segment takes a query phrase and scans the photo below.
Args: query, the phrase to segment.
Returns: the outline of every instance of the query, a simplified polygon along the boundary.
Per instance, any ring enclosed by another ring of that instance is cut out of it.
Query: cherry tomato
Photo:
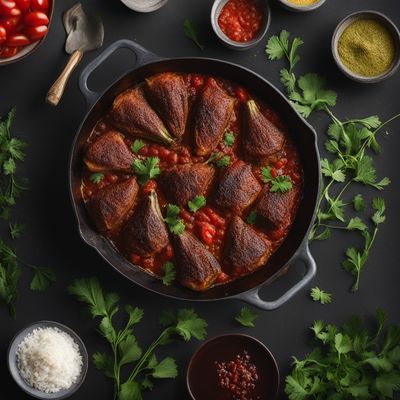
[[[15,0],[16,6],[24,13],[25,13],[29,10],[30,6],[30,0]]]
[[[6,45],[12,47],[26,46],[26,45],[30,44],[30,41],[26,35],[18,33],[13,33],[8,36],[6,41]]]
[[[203,77],[197,75],[193,75],[195,76],[192,76],[191,81],[192,86],[196,88],[196,89],[203,85],[204,84],[204,80]]]
[[[7,32],[4,26],[0,24],[0,44],[4,43],[6,41],[7,33]]]
[[[32,27],[28,27],[24,29],[24,32],[28,37],[31,41],[35,41],[40,39],[44,37],[48,31],[48,30],[47,26],[43,25],[42,26]]]
[[[152,180],[148,180],[142,187],[142,193],[144,194],[148,194],[157,187],[157,185],[156,181]]]
[[[47,10],[49,6],[49,1],[47,0],[31,0],[31,8],[34,10]]]
[[[0,18],[0,22],[4,27],[5,28],[7,33],[14,31],[14,30],[19,23],[21,19],[20,17],[2,17],[4,18]]]
[[[201,239],[204,243],[208,245],[212,244],[216,231],[214,227],[211,225],[207,223],[203,223],[200,227],[200,235]]]
[[[14,1],[10,0],[0,0],[0,15],[5,16],[9,16],[13,15],[14,9],[16,9],[16,4]]]
[[[18,53],[19,49],[18,47],[12,47],[4,46],[0,51],[0,57],[3,58],[8,58],[12,57],[16,54]]]
[[[48,25],[49,21],[49,20],[46,14],[42,12],[35,11],[27,13],[24,17],[24,22],[26,26],[35,26]]]
[[[105,180],[110,183],[114,183],[118,180],[118,176],[113,174],[109,174],[111,173],[105,175]]]

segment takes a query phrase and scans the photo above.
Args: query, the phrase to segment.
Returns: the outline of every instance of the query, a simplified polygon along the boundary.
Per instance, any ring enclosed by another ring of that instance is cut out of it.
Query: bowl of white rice
[[[12,376],[21,389],[33,397],[40,399],[65,399],[75,393],[82,384],[85,378],[88,366],[88,356],[84,343],[76,333],[65,325],[51,321],[39,321],[30,325],[15,335],[9,346],[8,357],[8,366]]]

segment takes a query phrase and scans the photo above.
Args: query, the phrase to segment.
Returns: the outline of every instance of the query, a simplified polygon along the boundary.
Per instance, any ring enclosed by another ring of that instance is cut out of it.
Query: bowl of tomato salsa
[[[270,9],[267,1],[257,0],[215,0],[211,13],[211,22],[214,32],[223,44],[232,49],[241,50],[245,50],[254,46],[260,42],[266,33],[269,27],[271,18]]]
[[[24,58],[35,51],[43,41],[48,32],[53,10],[53,4],[54,0],[0,0],[0,65],[9,64],[20,60]]]

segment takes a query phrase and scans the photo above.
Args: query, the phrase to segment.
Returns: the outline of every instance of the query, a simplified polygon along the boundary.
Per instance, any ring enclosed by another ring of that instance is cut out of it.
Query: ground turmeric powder
[[[299,6],[306,6],[314,4],[320,1],[321,0],[288,0],[289,3]]]
[[[353,22],[344,30],[339,39],[338,44],[338,53],[341,60],[344,65],[353,72],[361,76],[370,77],[380,75],[389,69],[394,61],[395,53],[395,46],[393,37],[387,28],[380,22],[375,19],[367,18],[362,18]]]

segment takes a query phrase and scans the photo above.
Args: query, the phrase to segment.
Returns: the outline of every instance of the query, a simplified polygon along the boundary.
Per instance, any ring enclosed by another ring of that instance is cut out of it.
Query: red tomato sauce
[[[262,19],[262,14],[260,5],[257,0],[229,0],[223,8],[218,18],[218,22],[219,26],[226,36],[227,36],[232,40],[239,42],[247,42],[253,39],[261,27]]]
[[[231,215],[223,210],[219,210],[211,201],[207,200],[207,204],[196,212],[192,212],[186,208],[181,208],[179,216],[185,224],[185,229],[194,234],[220,262],[222,270],[214,284],[223,284],[244,275],[246,271],[236,271],[224,262],[223,252],[226,231],[228,227]],[[282,150],[259,165],[252,164],[253,175],[259,180],[260,184],[264,185],[261,178],[261,167],[268,165],[273,176],[286,175],[290,177],[293,185],[302,187],[302,170],[299,153],[289,136],[285,125],[277,113],[264,103],[257,101],[263,114],[285,133],[286,141]],[[141,159],[148,157],[158,157],[161,172],[174,166],[181,164],[206,162],[209,157],[197,157],[191,153],[190,125],[189,123],[182,142],[169,146],[142,139],[144,146],[139,150],[137,155]],[[240,116],[243,104],[251,97],[245,88],[230,81],[213,77],[226,92],[237,99],[233,115],[227,130],[233,133],[235,140],[232,146],[227,146],[221,141],[215,151],[229,156],[232,162],[241,158],[240,143],[239,136],[242,123]],[[164,275],[163,266],[166,261],[172,261],[176,266],[173,248],[170,244],[158,253],[151,256],[143,256],[129,252],[124,248],[120,237],[122,226],[106,235],[117,249],[133,264],[143,268],[146,272],[159,277]],[[90,178],[92,174],[84,165],[82,176],[81,192],[85,203],[97,191],[113,183],[125,180],[132,176],[133,172],[104,172],[104,178],[98,183],[92,182]],[[267,240],[271,241],[273,250],[277,249],[288,233],[290,226],[284,229],[271,227],[267,225],[252,226]],[[168,202],[157,185],[157,177],[148,181],[140,187],[133,210],[152,189],[156,191],[162,213],[165,217],[165,209]],[[197,74],[186,74],[184,78],[191,96],[192,103],[207,81],[208,76]],[[88,144],[109,130],[116,130],[106,116],[98,121],[88,139]],[[130,147],[134,140],[125,136],[125,141]],[[250,211],[244,211],[242,217],[245,221]],[[133,211],[124,220],[129,219]]]

